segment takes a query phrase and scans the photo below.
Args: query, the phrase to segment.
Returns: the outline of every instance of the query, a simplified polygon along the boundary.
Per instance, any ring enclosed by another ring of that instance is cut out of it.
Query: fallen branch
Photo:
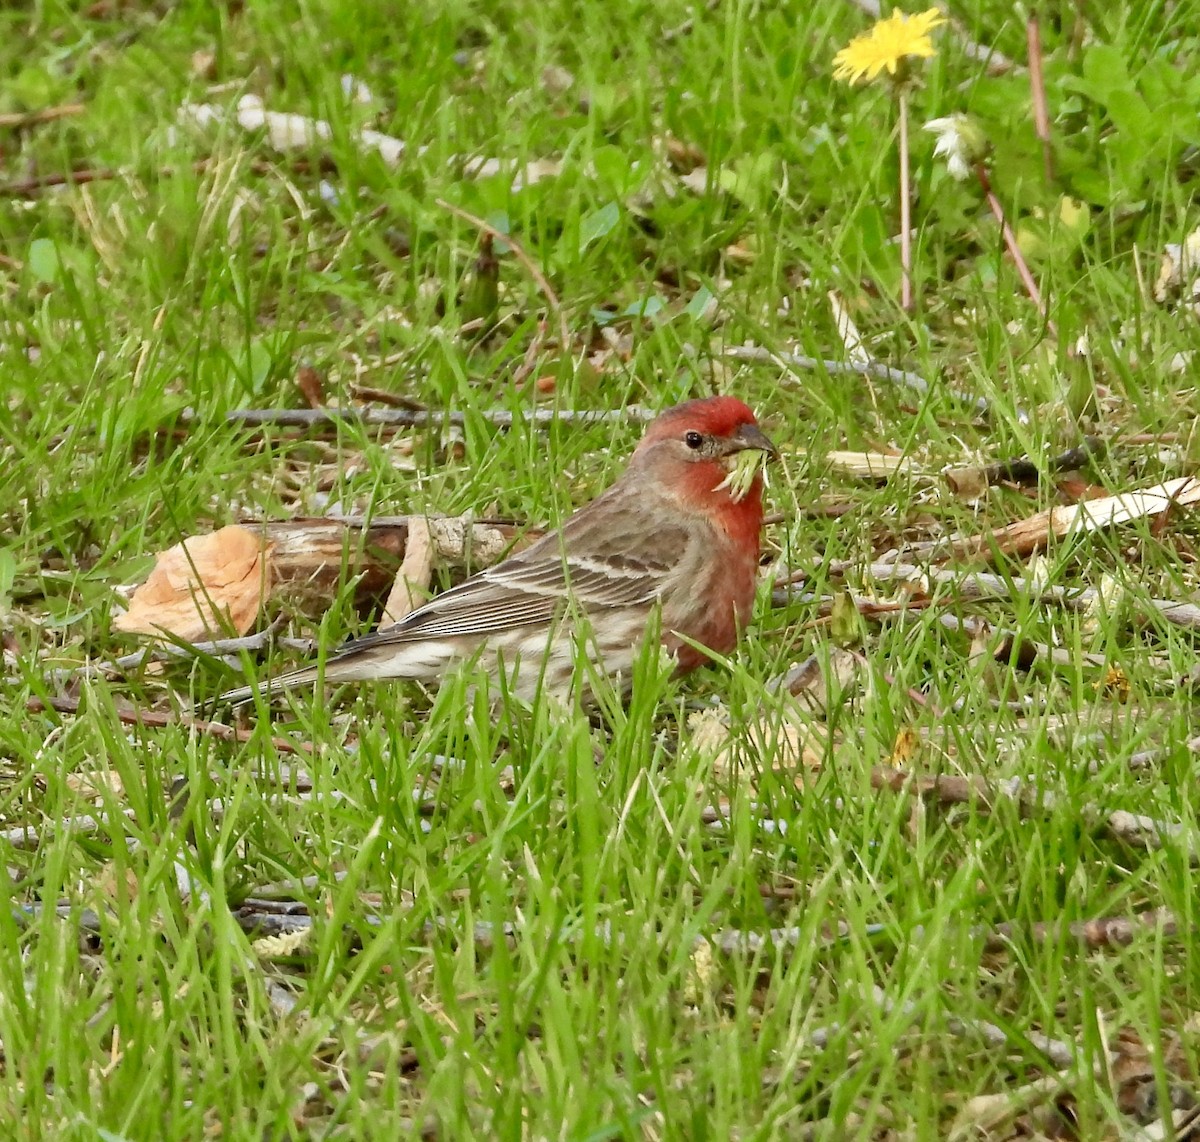
[[[901,796],[911,796],[940,805],[973,805],[988,813],[1001,802],[1009,803],[1023,818],[1030,819],[1052,813],[1060,804],[1053,794],[1036,788],[1033,783],[1018,779],[990,782],[979,776],[948,774],[921,775],[900,769],[878,766],[871,770],[870,781],[875,790],[888,790]],[[1186,825],[1122,811],[1107,812],[1095,804],[1085,804],[1075,812],[1097,832],[1134,848],[1155,850],[1171,844],[1191,864],[1200,864],[1200,849],[1192,830]]]
[[[1040,463],[1028,457],[1023,457],[997,462],[978,468],[967,467],[945,471],[945,478],[955,490],[959,483],[977,475],[989,486],[1003,483],[1036,484],[1041,480],[1043,472],[1053,474],[1076,470],[1096,459],[1102,458],[1107,454],[1110,442],[1101,436],[1086,436],[1080,444]]]
[[[405,409],[416,412],[428,412],[427,407],[421,402],[406,395],[375,387],[357,384],[352,382],[349,386],[349,393],[354,399],[367,403],[375,402],[390,407]],[[403,354],[398,355],[401,359]]]
[[[107,817],[97,814],[82,814],[55,822],[48,822],[43,826],[24,825],[12,827],[0,832],[0,842],[5,843],[15,850],[30,850],[37,849],[59,836],[93,836],[109,827],[110,822]],[[133,810],[126,810],[123,815],[131,820],[134,816]]]
[[[726,346],[719,355],[724,358],[754,363],[771,363],[788,370],[825,370],[830,376],[845,375],[869,376],[902,386],[924,398],[929,394],[931,386],[927,380],[918,374],[876,361],[837,361],[815,358],[789,351],[776,351],[757,345]],[[973,396],[948,387],[942,390],[952,398],[971,407],[977,415],[987,415],[991,405],[985,398]]]
[[[802,946],[838,944],[853,935],[872,938],[888,934],[883,924],[857,928],[846,921],[837,921],[815,935],[808,927],[794,926],[755,931],[726,928],[696,935],[692,941],[693,954],[709,948],[728,956],[785,955]],[[1067,925],[1066,933],[1084,949],[1096,951],[1127,947],[1141,934],[1155,934],[1164,939],[1181,938],[1187,930],[1170,910],[1161,908],[1125,917],[1098,918]],[[242,930],[255,938],[289,936],[314,930],[317,920],[304,902],[258,895],[245,898],[230,914]],[[481,951],[493,949],[500,940],[514,947],[522,932],[519,923],[476,922],[468,930],[455,928],[446,918],[425,921],[411,937],[431,943],[444,937],[459,945],[468,942]],[[1006,922],[993,929],[972,928],[971,936],[982,941],[985,952],[1005,953],[1023,936],[1038,944],[1060,939],[1063,925],[1055,921],[1039,922],[1024,932],[1016,925]],[[12,906],[13,915],[22,926],[52,908],[60,919],[74,921],[82,933],[94,936],[101,931],[101,917],[92,909],[82,909],[64,900],[56,905],[37,903]],[[609,922],[601,922],[587,937],[609,948],[621,942]],[[570,947],[583,941],[586,933],[576,926],[557,931],[554,941]],[[962,1021],[960,1031],[968,1034],[973,1028],[991,1042],[995,1033],[976,1021]],[[369,928],[381,927],[385,918],[367,913],[358,918]],[[907,934],[909,942],[924,940],[927,929],[918,925]],[[1030,1035],[1028,1040],[1044,1052],[1053,1041]],[[353,928],[346,933],[352,943],[357,941]]]
[[[972,560],[990,560],[999,555],[1028,556],[1048,546],[1051,539],[1065,539],[1138,519],[1159,516],[1174,508],[1200,504],[1200,478],[1183,477],[1156,485],[1069,506],[1057,507],[983,534],[951,540],[938,540],[915,544],[901,554],[909,556],[918,555],[937,562]]]
[[[1184,930],[1175,914],[1167,908],[1159,908],[1127,916],[1098,918],[1070,923],[1065,930],[1070,939],[1089,951],[1096,951],[1129,946],[1139,934],[1158,933],[1167,939],[1183,935]],[[1024,938],[1036,943],[1058,942],[1065,928],[1060,921],[1039,921],[1026,931],[1011,922],[1003,922],[994,929],[983,934],[984,949],[990,952],[1007,951],[1016,940]]]
[[[1013,664],[1022,671],[1032,670],[1039,663],[1072,670],[1084,665],[1098,670],[1105,668],[1110,662],[1107,656],[1095,653],[1080,652],[1064,647],[1057,647],[1033,640],[1015,630],[992,626],[978,616],[965,618],[947,613],[937,615],[937,622],[947,630],[963,633],[972,639],[989,638],[995,642],[988,652],[995,661]],[[965,698],[956,703],[956,707],[970,705],[970,698]]]
[[[660,36],[661,43],[668,44],[681,37],[691,33],[696,23],[696,15],[689,17],[677,25],[663,30]],[[706,0],[704,9],[706,13],[714,11],[719,7],[721,0]]]
[[[159,557],[151,577],[134,591],[129,610],[113,627],[160,640],[169,639],[176,648],[196,647],[195,654],[217,647],[233,653],[265,646],[262,636],[191,643],[228,618],[236,630],[246,631],[255,621],[266,601],[284,595],[291,605],[311,614],[323,614],[345,580],[357,576],[356,591],[361,600],[382,596],[395,579],[396,568],[409,553],[411,528],[418,527],[429,535],[429,555],[445,566],[479,568],[496,562],[515,547],[537,535],[537,529],[522,531],[508,522],[478,523],[469,515],[454,517],[391,517],[331,519],[323,518],[231,525],[209,535],[191,537]],[[145,652],[118,661],[136,666]],[[306,649],[304,640],[292,640],[294,647]]]
[[[1127,762],[1127,767],[1131,770],[1136,770],[1156,767],[1162,762],[1178,756],[1178,751],[1175,747],[1163,746],[1158,746],[1131,754]],[[1200,754],[1200,735],[1187,740],[1184,744],[1184,749],[1191,754]],[[1100,768],[1093,763],[1089,768],[1093,773]]]
[[[1043,475],[1075,470],[1108,451],[1109,442],[1102,437],[1091,436],[1084,439],[1083,443],[1041,463],[1027,457],[997,462],[984,466],[967,466],[945,469],[923,466],[908,455],[865,451],[833,450],[824,454],[824,461],[840,471],[861,479],[885,482],[898,475],[909,479],[944,480],[955,494],[961,496],[980,496],[986,487],[998,484],[1037,484]]]
[[[1103,669],[1110,660],[1101,654],[1077,654],[1072,650],[1034,641],[1017,631],[993,626],[981,617],[942,613],[934,620],[947,630],[964,633],[972,639],[990,637],[995,643],[990,652],[997,662],[1014,662],[1022,670],[1029,670],[1038,662],[1045,662],[1058,667],[1075,668],[1082,664]],[[880,601],[850,593],[849,601],[859,615],[868,620],[879,620],[906,615],[936,606],[946,608],[956,601],[951,597],[916,597],[892,602]],[[802,603],[816,608],[816,617],[802,625],[800,629],[809,629],[830,622],[843,597],[790,594],[785,588],[774,591],[771,600],[776,607]],[[909,694],[918,705],[926,706],[929,700],[917,690]],[[954,709],[970,704],[971,699],[963,698],[955,702]],[[892,679],[885,673],[882,678],[891,686]],[[767,685],[771,689],[779,680],[774,678]]]
[[[1010,1050],[1018,1044],[1015,1036],[985,1020],[973,1020],[953,1015],[947,1018],[946,1027],[949,1033],[960,1039],[982,1039],[988,1046]],[[1075,1058],[1075,1048],[1060,1039],[1053,1039],[1037,1031],[1019,1036],[1058,1067],[1073,1065]],[[897,1011],[915,1018],[920,1015],[920,1006],[911,999],[898,1004],[880,987],[871,987],[871,1000],[884,1015],[892,1015]],[[828,1027],[818,1027],[804,1037],[812,1045],[822,1052],[832,1040],[850,1032],[851,1028],[844,1027],[839,1023],[830,1023]]]
[[[270,647],[278,647],[306,654],[314,653],[316,645],[313,639],[276,637],[274,624],[270,628],[248,636],[193,643],[159,643],[108,661],[52,671],[48,676],[58,681],[80,676],[88,677],[100,674],[124,674],[141,668],[153,662],[162,662],[206,656],[223,658],[245,653],[258,653]]]
[[[1007,1124],[1014,1118],[1038,1104],[1053,1105],[1069,1088],[1078,1075],[1075,1065],[1071,1064],[1032,1081],[1006,1090],[1002,1093],[976,1096],[967,1100],[959,1110],[946,1135],[950,1142],[965,1142],[981,1138],[1009,1138],[1021,1136],[1006,1129]],[[1105,1051],[1102,1058],[1096,1059],[1091,1068],[1092,1079],[1099,1080],[1117,1060],[1117,1053]],[[1062,1117],[1056,1112],[1053,1120],[1061,1123]]]
[[[386,594],[407,551],[410,520],[415,519],[428,528],[434,557],[443,566],[477,569],[494,563],[520,543],[533,541],[541,531],[502,521],[476,520],[470,514],[456,517],[347,517],[340,519],[301,519],[277,522],[244,521],[242,525],[259,533],[269,554],[272,592],[284,593],[294,603],[322,612],[346,577],[358,577],[357,591],[361,598]]]
[[[964,572],[960,570],[901,563],[876,562],[867,565],[837,564],[829,569],[830,574],[841,577],[854,573],[865,581],[900,584],[910,588],[915,598],[927,598],[935,594],[935,588],[944,588],[955,598],[967,602],[1022,599],[1054,604],[1076,611],[1098,607],[1103,602],[1102,593],[1097,588],[1053,586],[1028,578],[1018,577],[1011,578],[980,571]],[[1167,623],[1187,629],[1200,630],[1200,606],[1189,602],[1124,595],[1130,605],[1157,616]],[[788,582],[803,582],[807,577],[806,572]]]
[[[87,168],[65,172],[56,172],[0,184],[0,198],[26,198],[43,190],[66,186],[76,186],[98,181],[110,181],[123,177],[125,172],[110,168]]]
[[[1049,312],[1038,285],[1021,250],[1020,245],[1001,204],[993,189],[986,163],[981,161],[974,164],[974,171],[989,207],[1001,231],[1002,239],[1017,270],[1024,289],[1036,308],[1045,325],[1047,332],[1057,337],[1056,325],[1049,317]]]
[[[18,130],[63,118],[78,116],[86,112],[87,106],[82,103],[71,103],[47,107],[36,111],[0,114],[0,129],[11,129]]]
[[[362,426],[436,428],[464,426],[473,418],[502,428],[524,423],[540,426],[556,423],[593,424],[633,421],[645,423],[655,418],[656,413],[635,404],[616,410],[603,409],[563,410],[535,408],[521,414],[499,409],[479,410],[470,414],[405,408],[239,409],[226,414],[226,422],[247,427],[325,427],[345,424]],[[201,417],[189,410],[184,410],[181,419],[184,424],[200,423]]]
[[[1027,47],[1031,96],[1033,106],[1035,129],[1043,148],[1043,173],[1047,184],[1052,184],[1054,179],[1054,165],[1049,112],[1046,95],[1043,66],[1043,54],[1039,18],[1036,13],[1030,13],[1027,19]]]
[[[0,184],[0,198],[25,198],[44,190],[67,186],[80,186],[94,182],[115,180],[134,177],[132,168],[83,168],[64,172],[55,172]],[[190,167],[196,173],[203,173],[212,162],[209,158],[197,160]],[[171,178],[179,171],[176,167],[161,167],[156,173],[159,178]]]

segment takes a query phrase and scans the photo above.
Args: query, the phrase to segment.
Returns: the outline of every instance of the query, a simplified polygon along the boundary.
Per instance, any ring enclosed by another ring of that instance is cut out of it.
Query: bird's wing
[[[611,502],[602,520],[585,518],[591,511],[573,516],[561,531],[544,537],[530,548],[440,594],[396,624],[348,644],[342,653],[422,639],[484,637],[511,629],[552,623],[570,597],[586,612],[651,604],[660,595],[691,537],[685,528],[657,528],[651,545],[647,544],[641,513]]]

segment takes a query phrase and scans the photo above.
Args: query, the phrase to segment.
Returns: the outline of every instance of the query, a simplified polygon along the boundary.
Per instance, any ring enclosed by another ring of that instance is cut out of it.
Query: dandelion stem
[[[1047,310],[1038,286],[1019,247],[1015,234],[1009,224],[1001,204],[993,191],[986,165],[982,163],[975,163],[975,172],[993,214],[1000,226],[1005,245],[1017,269],[1027,294],[1034,303],[1043,319],[1047,319],[1047,327],[1052,333],[1056,332],[1054,324],[1047,317]]]
[[[1038,17],[1035,13],[1027,20],[1027,33],[1029,76],[1036,132],[1042,145],[1045,177],[1048,183],[1054,180],[1054,168],[1049,116],[1046,97],[1043,67],[1043,55]]]
[[[909,161],[908,114],[907,90],[903,84],[898,87],[899,131],[901,258],[902,267],[901,300],[902,307],[907,313],[913,309],[911,216],[911,201]]]

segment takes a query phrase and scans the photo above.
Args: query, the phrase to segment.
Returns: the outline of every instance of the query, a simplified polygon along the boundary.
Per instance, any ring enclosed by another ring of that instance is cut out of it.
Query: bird
[[[577,679],[586,691],[588,670],[578,669],[580,653],[625,691],[647,631],[656,631],[680,674],[732,650],[750,615],[756,588],[763,522],[763,464],[779,455],[748,405],[729,395],[688,400],[664,411],[651,422],[621,475],[610,487],[533,544],[439,594],[394,624],[344,644],[322,666],[308,665],[264,682],[268,694],[324,679],[328,683],[405,679],[434,682],[458,665],[476,659],[493,678],[503,669],[509,694],[530,703],[540,692],[567,701]],[[239,705],[255,698],[256,686],[244,686],[221,694],[216,703]]]

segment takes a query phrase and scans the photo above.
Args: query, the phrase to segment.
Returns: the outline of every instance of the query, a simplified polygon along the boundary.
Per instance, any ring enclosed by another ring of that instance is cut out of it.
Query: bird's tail
[[[219,695],[211,704],[215,707],[229,706],[235,709],[249,704],[259,693],[266,699],[284,690],[314,682],[319,676],[317,667],[309,666],[269,679],[263,679],[260,683],[234,688]],[[337,680],[326,674],[330,681]]]
[[[449,650],[438,645],[436,653],[427,661],[423,642],[397,649],[389,639],[380,639],[375,634],[348,644],[335,655],[327,659],[322,670],[315,663],[263,681],[255,685],[243,686],[221,693],[212,704],[218,707],[247,705],[258,693],[267,699],[285,690],[313,683],[320,679],[329,684],[376,680],[384,678],[421,678],[434,676],[445,663]]]

